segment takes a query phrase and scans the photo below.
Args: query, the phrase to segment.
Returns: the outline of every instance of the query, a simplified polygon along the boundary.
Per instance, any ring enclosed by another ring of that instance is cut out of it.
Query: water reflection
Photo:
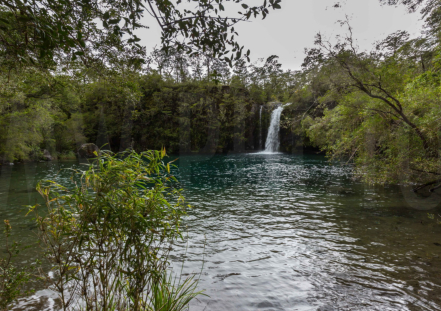
[[[188,201],[193,207],[185,221],[189,237],[188,242],[178,242],[173,253],[174,269],[179,270],[183,261],[183,274],[198,273],[203,263],[200,285],[210,297],[204,297],[194,303],[192,310],[408,310],[441,310],[440,292],[441,280],[441,226],[427,217],[427,212],[409,207],[399,187],[373,187],[352,181],[350,168],[327,163],[322,156],[295,156],[278,154],[272,155],[192,156],[180,157],[177,163],[179,169],[178,176]],[[22,206],[38,202],[38,195],[32,189],[36,180],[43,178],[56,178],[68,183],[69,173],[59,173],[60,168],[77,165],[73,163],[56,164],[38,163],[5,168],[0,177],[1,208],[0,219],[9,218],[21,228],[17,237],[31,241],[32,227],[30,220],[22,216]],[[44,291],[38,299],[47,301],[44,308],[49,308],[54,299]],[[17,310],[33,304],[23,300]],[[430,213],[439,213],[437,208]]]
[[[204,298],[194,306],[195,310],[310,310],[438,310],[440,305],[439,294],[441,264],[439,257],[441,250],[438,246],[440,227],[428,219],[426,213],[408,207],[398,187],[376,188],[352,181],[349,167],[330,166],[319,156],[294,157],[285,155],[261,156],[244,156],[183,158],[187,171],[181,171],[181,179],[190,202],[197,207],[191,211],[187,222],[190,239],[190,245],[184,265],[186,273],[197,272],[201,262],[206,261],[200,285],[212,298]],[[205,238],[205,258],[202,257]]]

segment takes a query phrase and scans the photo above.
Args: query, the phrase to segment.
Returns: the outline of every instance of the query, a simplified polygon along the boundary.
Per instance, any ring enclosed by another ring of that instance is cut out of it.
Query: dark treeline
[[[184,57],[178,53],[166,53],[157,50],[148,57],[147,65],[141,68],[122,66],[115,71],[102,67],[98,69],[85,69],[80,66],[57,71],[41,70],[33,68],[14,69],[2,77],[1,112],[0,154],[4,162],[38,159],[44,158],[43,150],[47,150],[53,157],[74,157],[77,149],[84,143],[93,143],[115,151],[120,151],[130,147],[139,150],[166,148],[171,153],[217,153],[233,151],[258,150],[266,132],[273,102],[285,102],[289,99],[294,76],[293,72],[283,72],[276,56],[252,65],[240,62],[231,70],[225,63],[209,57]],[[264,106],[261,125],[259,116],[260,106]]]
[[[0,157],[2,162],[47,158],[48,151],[54,156],[72,156],[82,142],[94,142],[117,151],[129,145],[136,149],[165,147],[176,153],[181,145],[184,152],[216,149],[225,150],[233,146],[254,145],[244,137],[253,127],[241,123],[253,113],[253,105],[265,102],[275,94],[263,81],[267,78],[257,77],[256,88],[246,88],[231,77],[227,64],[231,66],[236,62],[240,72],[244,60],[249,60],[250,53],[235,40],[238,34],[234,28],[237,23],[267,16],[270,12],[281,8],[279,0],[263,1],[250,6],[236,2],[234,6],[241,11],[230,16],[225,12],[225,0],[199,1],[194,9],[188,10],[183,3],[165,0],[139,1],[51,1],[23,2],[19,0],[6,1],[0,0]],[[144,16],[154,16],[161,29],[161,48],[148,56],[134,30],[149,27],[144,24]],[[215,147],[206,146],[209,135],[218,136]],[[271,62],[266,62],[259,70],[268,71]],[[238,129],[231,134],[230,127]],[[193,120],[188,126],[187,118]]]
[[[347,34],[334,39],[318,34],[313,48],[307,49],[302,71],[283,70],[276,55],[252,64],[246,62],[247,55],[232,62],[216,57],[215,46],[189,55],[172,47],[155,51],[148,56],[142,48],[127,50],[119,40],[112,41],[113,49],[101,49],[101,54],[88,64],[78,59],[55,56],[50,64],[13,66],[4,59],[0,84],[0,158],[5,162],[43,158],[43,149],[58,157],[73,157],[80,144],[89,142],[118,151],[131,147],[138,151],[165,147],[171,153],[213,153],[240,152],[262,149],[272,109],[277,103],[292,103],[285,106],[281,121],[281,151],[295,152],[310,148],[323,151],[331,158],[353,164],[359,176],[372,183],[413,183],[416,190],[423,186],[433,189],[441,182],[440,151],[441,90],[440,75],[441,64],[440,39],[441,3],[434,1],[401,1],[412,10],[420,9],[426,24],[420,37],[411,39],[406,32],[398,31],[375,43],[371,50],[360,50],[348,20],[340,21]],[[392,5],[398,1],[386,1]]]

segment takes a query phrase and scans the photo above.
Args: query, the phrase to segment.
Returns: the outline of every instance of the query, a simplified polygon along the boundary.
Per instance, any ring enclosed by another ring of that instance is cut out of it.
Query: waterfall
[[[265,145],[265,149],[264,152],[267,153],[273,153],[278,151],[280,143],[279,139],[280,123],[281,114],[283,110],[283,106],[280,106],[274,110],[273,111],[271,115],[271,120]]]
[[[260,124],[260,129],[259,144],[259,148],[262,149],[263,149],[262,138],[262,113],[263,105],[261,105],[260,107],[259,118],[260,116],[259,126]]]

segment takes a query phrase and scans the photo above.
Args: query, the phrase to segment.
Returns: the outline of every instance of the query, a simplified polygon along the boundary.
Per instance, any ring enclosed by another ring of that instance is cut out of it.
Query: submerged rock
[[[86,143],[81,146],[78,151],[78,157],[81,158],[96,158],[96,154],[99,154],[100,150],[95,144],[91,143]]]

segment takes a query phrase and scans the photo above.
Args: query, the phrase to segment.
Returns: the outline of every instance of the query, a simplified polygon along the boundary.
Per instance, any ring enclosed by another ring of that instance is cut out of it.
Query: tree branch
[[[153,0],[149,0],[147,1],[150,7],[151,11],[152,11],[155,18],[163,31],[164,31],[164,29],[163,25],[160,20],[153,7],[151,1]]]
[[[231,18],[223,17],[205,16],[194,16],[190,17],[186,17],[178,20],[176,20],[162,25],[166,27],[180,22],[186,20],[187,20],[198,18],[209,19],[228,20],[233,20],[235,25],[237,23],[240,21],[246,21],[243,17],[241,18]]]
[[[428,186],[435,185],[433,184],[441,183],[441,179],[439,179],[429,182],[426,183],[413,188],[413,192],[416,192]],[[441,185],[440,185],[432,189],[435,189],[441,186]]]

